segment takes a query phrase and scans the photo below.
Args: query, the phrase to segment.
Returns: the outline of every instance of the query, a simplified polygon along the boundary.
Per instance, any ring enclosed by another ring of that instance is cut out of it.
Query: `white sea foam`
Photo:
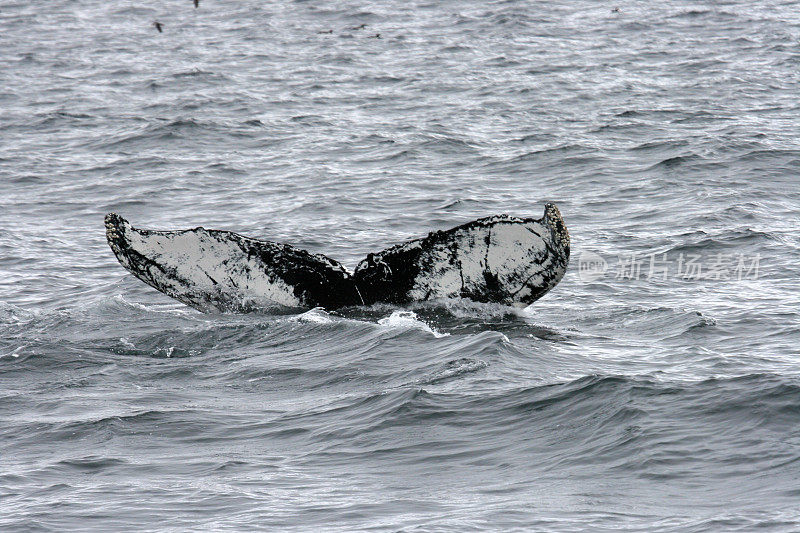
[[[449,336],[449,333],[441,333],[431,327],[423,321],[419,319],[414,311],[402,310],[394,310],[390,316],[380,319],[377,324],[385,327],[395,329],[417,329],[431,333],[434,337],[439,338]]]
[[[298,315],[294,316],[289,320],[295,321],[322,324],[329,324],[334,322],[330,315],[322,308],[318,307]]]
[[[20,357],[22,350],[26,347],[24,344],[23,346],[19,346],[11,352],[5,353],[0,354],[0,358],[9,357],[16,358]]]

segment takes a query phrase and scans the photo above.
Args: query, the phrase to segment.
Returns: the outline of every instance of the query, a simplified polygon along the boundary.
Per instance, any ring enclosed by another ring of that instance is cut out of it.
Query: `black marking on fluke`
[[[136,229],[118,214],[110,213],[105,218],[107,241],[121,264],[141,280],[175,299],[202,310],[244,311],[277,305],[300,308],[323,307],[329,309],[382,302],[401,304],[431,299],[466,298],[479,302],[492,302],[520,306],[530,305],[555,286],[564,275],[569,260],[570,238],[559,211],[555,204],[546,204],[542,219],[512,217],[505,215],[487,217],[369,254],[357,266],[352,274],[341,264],[321,254],[314,254],[283,244],[246,237],[232,232],[197,228],[179,231],[159,231]]]

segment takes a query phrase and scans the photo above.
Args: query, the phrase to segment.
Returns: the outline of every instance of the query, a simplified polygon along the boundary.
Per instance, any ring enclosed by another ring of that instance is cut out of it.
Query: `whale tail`
[[[357,267],[352,275],[339,263],[321,254],[314,254],[284,244],[250,238],[231,232],[198,228],[179,231],[158,231],[137,229],[119,215],[112,213],[105,218],[107,241],[121,264],[141,280],[168,295],[196,308],[240,311],[269,306],[334,308],[383,302],[399,304],[435,299],[467,298],[480,302],[493,302],[524,307],[534,302],[555,286],[565,274],[569,258],[569,234],[555,204],[546,204],[542,219],[512,217],[503,215],[479,219],[446,231],[439,231],[367,256]]]

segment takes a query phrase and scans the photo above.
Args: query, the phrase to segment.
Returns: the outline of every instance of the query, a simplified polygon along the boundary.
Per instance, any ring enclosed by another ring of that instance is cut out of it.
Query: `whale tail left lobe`
[[[301,307],[355,305],[362,303],[348,272],[341,264],[320,254],[313,254],[288,245],[245,237],[231,232],[198,228],[179,231],[158,231],[137,229],[119,215],[110,212],[105,219],[107,241],[120,263],[138,278],[162,292],[182,302],[202,310],[210,309],[240,311],[270,306]]]

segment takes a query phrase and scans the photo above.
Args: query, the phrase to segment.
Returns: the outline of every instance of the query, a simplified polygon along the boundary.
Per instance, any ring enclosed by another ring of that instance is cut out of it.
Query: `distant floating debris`
[[[159,33],[163,33],[163,26],[160,22],[156,21],[154,21],[153,24],[153,26],[157,29]]]
[[[619,7],[615,7],[610,11],[613,13],[620,13],[621,11]]]
[[[367,24],[363,24],[353,27],[347,28],[342,31],[357,31],[365,29],[367,26]],[[325,34],[325,35],[334,33],[334,29],[329,29],[325,30],[319,30],[315,33],[320,34]],[[380,33],[376,33],[376,34],[368,36],[368,38],[380,39],[382,38]]]

